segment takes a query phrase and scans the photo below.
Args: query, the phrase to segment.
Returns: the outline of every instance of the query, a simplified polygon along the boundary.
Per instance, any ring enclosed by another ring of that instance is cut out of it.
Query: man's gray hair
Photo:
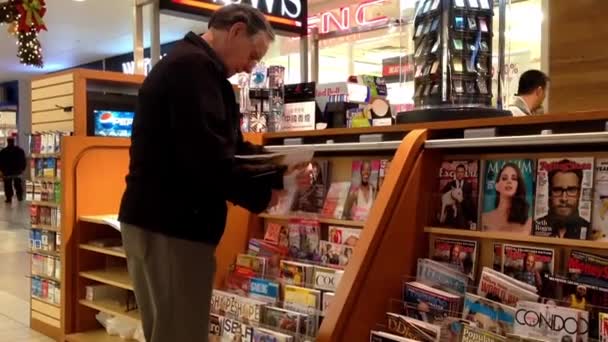
[[[267,34],[271,40],[275,40],[275,33],[268,21],[260,11],[249,5],[245,4],[230,4],[219,9],[212,15],[208,24],[208,29],[228,30],[235,24],[240,22],[246,24],[248,34],[252,36],[259,32],[263,32]]]

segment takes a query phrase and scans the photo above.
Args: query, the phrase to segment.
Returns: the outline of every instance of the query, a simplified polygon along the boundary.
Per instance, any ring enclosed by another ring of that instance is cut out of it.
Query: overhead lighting
[[[72,0],[75,2],[84,2],[87,0]]]

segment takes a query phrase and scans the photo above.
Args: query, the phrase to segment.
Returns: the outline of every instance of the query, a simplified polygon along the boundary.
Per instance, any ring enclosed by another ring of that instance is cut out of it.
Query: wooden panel
[[[423,171],[439,165],[439,155],[433,151],[420,152],[426,137],[426,131],[414,131],[406,136],[394,157],[382,187],[375,202],[353,255],[346,269],[327,314],[322,324],[317,340],[321,342],[340,341],[369,341],[369,330],[382,320],[390,298],[400,298],[402,275],[412,274],[415,270],[415,260],[426,253],[425,237],[422,226],[426,220],[426,203],[420,190],[435,182],[434,175]],[[365,305],[361,305],[362,297],[365,301]],[[367,281],[371,279],[382,281]]]
[[[34,318],[32,318],[30,324],[31,329],[51,338],[57,341],[63,341],[62,338],[61,329]]]
[[[36,80],[32,81],[32,89],[35,89],[61,83],[64,83],[73,81],[74,76],[72,72],[68,73],[48,76],[46,75]]]
[[[38,100],[55,97],[69,95],[73,94],[74,90],[74,82],[68,82],[36,89],[32,90],[32,101]]]
[[[549,109],[554,112],[608,109],[608,102],[605,97],[608,92],[608,46],[605,42],[608,32],[605,15],[608,11],[608,1],[602,0],[592,0],[570,1],[550,1],[549,30],[549,58],[550,62],[549,73],[550,80],[549,85]]]
[[[102,329],[98,330],[94,330],[86,332],[74,334],[67,335],[65,340],[69,342],[122,342],[126,341],[118,336],[112,336],[108,335],[106,331]]]
[[[50,317],[38,312],[32,310],[31,314],[31,318],[34,319],[38,320],[53,327],[57,328],[61,328],[61,322],[58,320]]]
[[[32,125],[32,132],[55,131],[72,132],[74,124],[72,120],[68,120],[64,121],[55,122],[36,124]]]
[[[74,106],[74,98],[71,94],[66,96],[64,96],[36,101],[32,101],[32,112],[38,112],[42,111],[55,110],[59,108],[70,107]]]
[[[43,123],[60,121],[73,120],[74,116],[72,111],[67,112],[62,109],[57,109],[53,110],[32,113],[32,125],[36,124]]]
[[[32,299],[31,304],[31,309],[38,312],[50,317],[60,320],[61,315],[60,308],[56,306],[53,306],[38,300],[34,299]]]

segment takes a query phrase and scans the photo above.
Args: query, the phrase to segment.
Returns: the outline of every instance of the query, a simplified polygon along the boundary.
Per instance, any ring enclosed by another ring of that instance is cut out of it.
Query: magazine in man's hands
[[[300,146],[302,147],[285,149],[280,152],[267,153],[263,154],[245,155],[235,155],[236,160],[267,163],[287,166],[289,169],[311,161],[314,155],[314,149],[304,146]]]

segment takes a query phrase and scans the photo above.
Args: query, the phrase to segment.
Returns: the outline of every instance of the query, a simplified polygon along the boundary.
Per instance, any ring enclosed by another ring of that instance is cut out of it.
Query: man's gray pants
[[[204,243],[178,239],[158,233],[147,231],[135,226],[122,223],[121,230],[123,245],[127,256],[128,270],[134,286],[135,294],[142,320],[144,334],[147,342],[207,342],[210,304],[215,268],[215,246]]]

